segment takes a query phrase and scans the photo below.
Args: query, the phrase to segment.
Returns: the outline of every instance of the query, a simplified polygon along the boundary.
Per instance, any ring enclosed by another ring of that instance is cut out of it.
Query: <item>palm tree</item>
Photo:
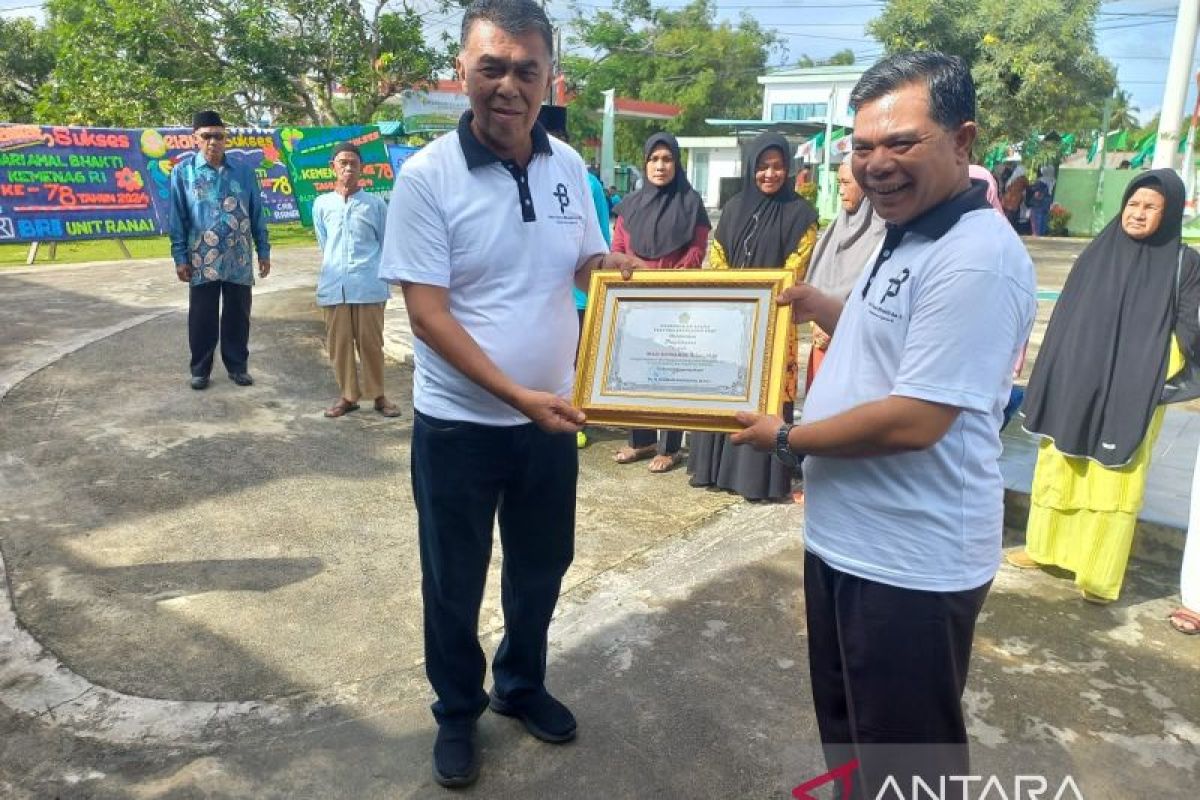
[[[1140,110],[1133,102],[1131,94],[1125,90],[1119,89],[1115,91],[1112,116],[1110,120],[1110,130],[1138,130],[1141,126],[1138,117]]]

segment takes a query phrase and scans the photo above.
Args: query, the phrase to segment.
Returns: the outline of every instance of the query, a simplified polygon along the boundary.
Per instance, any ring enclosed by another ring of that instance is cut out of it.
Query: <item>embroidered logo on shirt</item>
[[[910,272],[908,268],[903,268],[897,277],[893,277],[888,280],[889,286],[885,291],[880,301],[881,306],[885,303],[888,298],[896,297],[899,293],[901,286],[910,278]]]
[[[555,191],[553,195],[558,201],[560,208],[560,214],[563,214],[570,205],[570,199],[567,188],[564,183],[558,183]]]

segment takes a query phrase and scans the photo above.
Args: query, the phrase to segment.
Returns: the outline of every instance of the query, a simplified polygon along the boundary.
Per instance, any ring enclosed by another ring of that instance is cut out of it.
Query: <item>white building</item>
[[[681,136],[677,139],[687,167],[686,172],[689,182],[701,195],[707,208],[716,208],[719,204],[721,178],[737,178],[741,173],[739,139],[734,136],[692,137]]]
[[[710,209],[719,206],[721,178],[737,178],[741,173],[740,143],[766,130],[779,130],[793,140],[807,139],[825,128],[828,115],[832,112],[833,127],[851,127],[854,119],[849,107],[849,94],[867,66],[832,66],[788,69],[761,76],[756,80],[763,86],[762,118],[756,120],[705,120],[711,125],[731,129],[731,136],[678,137],[687,167],[688,178]]]
[[[825,121],[832,110],[833,126],[847,127],[853,125],[853,114],[848,106],[850,93],[867,67],[851,65],[788,69],[758,77],[757,82],[764,87],[762,119],[773,121]]]

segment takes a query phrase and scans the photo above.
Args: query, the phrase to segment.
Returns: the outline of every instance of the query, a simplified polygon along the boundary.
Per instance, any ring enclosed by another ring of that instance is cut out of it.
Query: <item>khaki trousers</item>
[[[327,347],[341,393],[341,397],[356,403],[362,396],[374,400],[384,395],[383,378],[383,336],[385,303],[371,304],[342,304],[322,307],[327,331]],[[355,355],[356,349],[362,372],[362,389],[361,393]]]

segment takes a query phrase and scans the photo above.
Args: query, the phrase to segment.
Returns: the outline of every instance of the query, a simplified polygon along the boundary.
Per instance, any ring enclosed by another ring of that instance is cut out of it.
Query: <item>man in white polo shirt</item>
[[[568,403],[578,325],[571,288],[586,285],[594,268],[620,269],[627,277],[637,260],[609,254],[592,208],[584,161],[569,146],[550,138],[536,120],[551,78],[552,30],[544,12],[534,0],[479,0],[465,12],[457,69],[472,106],[455,131],[440,138],[406,161],[391,197],[380,277],[400,284],[416,338],[412,480],[419,518],[426,670],[437,697],[432,709],[439,728],[433,755],[434,778],[445,787],[469,786],[479,773],[474,738],[476,720],[485,708],[520,719],[530,733],[549,743],[574,739],[576,719],[546,688],[547,631],[564,575],[573,557],[577,462],[575,436],[585,417]],[[490,697],[483,688],[486,661],[476,632],[497,511],[504,557],[501,589],[506,632],[492,663],[494,685]]]
[[[865,796],[873,798],[888,773],[908,788],[913,774],[928,778],[969,774],[962,705],[975,622],[1000,561],[1003,516],[999,429],[1015,362],[1032,326],[1036,308],[1034,270],[1021,242],[988,205],[983,184],[973,184],[966,173],[976,132],[974,86],[964,61],[938,53],[926,52],[891,55],[865,72],[850,97],[856,113],[851,169],[877,212],[888,222],[886,237],[844,304],[802,283],[779,298],[793,304],[796,321],[814,320],[834,337],[807,399],[800,425],[788,427],[777,418],[746,415],[736,440],[773,450],[786,462],[805,455],[805,597],[815,711],[830,768],[859,758]]]

